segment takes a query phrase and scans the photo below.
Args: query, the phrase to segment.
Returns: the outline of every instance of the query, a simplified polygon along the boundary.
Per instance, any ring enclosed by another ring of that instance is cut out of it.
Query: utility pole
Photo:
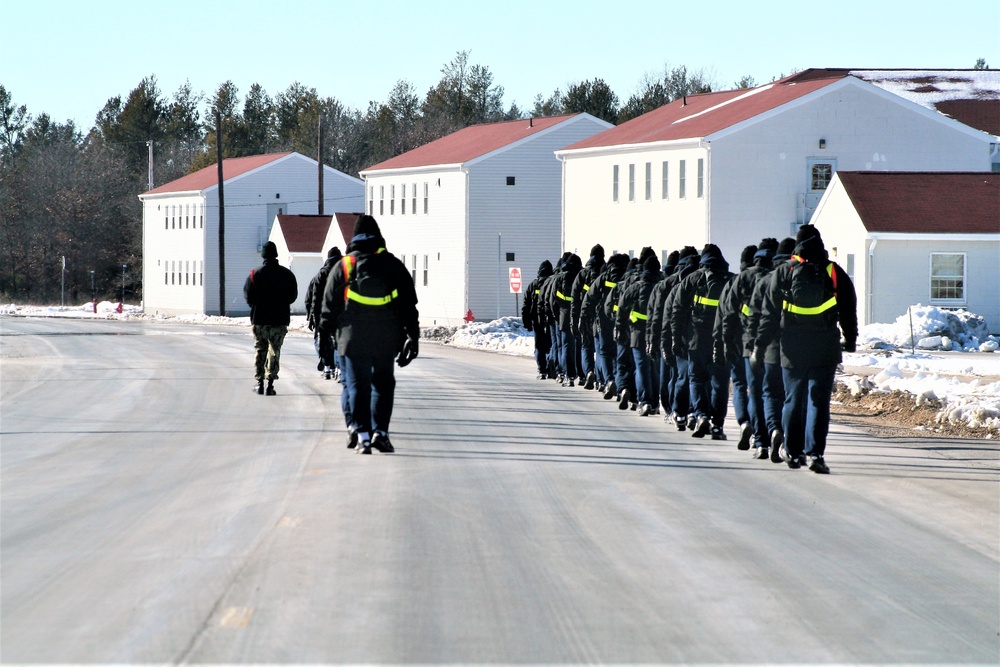
[[[322,115],[320,115],[318,122],[318,153],[317,157],[318,169],[318,215],[324,215],[324,177],[323,154],[323,126]]]
[[[224,196],[223,151],[222,120],[220,111],[216,109],[215,114],[216,123],[217,157],[218,194],[219,216],[218,239],[219,267],[219,286],[220,316],[226,316],[225,285],[226,278],[225,267],[225,219]]]
[[[148,190],[152,190],[154,187],[154,179],[153,156],[153,140],[147,141],[148,153]]]
[[[66,259],[64,255],[62,257],[61,284],[61,306],[65,307],[65,283],[66,263]]]

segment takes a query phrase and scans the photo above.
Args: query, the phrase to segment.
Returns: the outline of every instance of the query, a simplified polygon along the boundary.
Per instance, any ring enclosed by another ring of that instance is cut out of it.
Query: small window
[[[411,206],[413,214],[417,213],[417,183],[412,183],[412,197]]]
[[[169,228],[169,216],[165,216],[165,230],[168,230]]]
[[[369,189],[368,206],[368,211],[369,215],[374,215],[374,187],[370,185]]]
[[[930,298],[932,303],[959,304],[965,303],[966,299],[965,285],[966,279],[966,253],[930,253]]]
[[[846,272],[853,282],[855,279],[855,254],[849,252],[846,256]]]
[[[810,185],[811,191],[825,191],[832,179],[833,171],[833,165],[826,163],[816,163],[811,166]]]
[[[647,162],[645,165],[645,201],[651,201],[652,197],[652,178],[651,163]]]
[[[424,182],[423,187],[423,213],[427,215],[429,208],[429,186],[427,182]]]
[[[515,177],[513,176],[507,176],[506,179],[506,185],[509,186],[514,186],[515,184]]]
[[[682,199],[686,197],[686,160],[679,160],[679,191],[678,196]]]
[[[619,165],[613,165],[613,202],[619,202]]]
[[[697,198],[704,198],[704,159],[699,157],[697,164]]]
[[[380,185],[379,190],[379,216],[384,215],[384,185]]]
[[[429,260],[427,255],[424,255],[423,280],[423,285],[426,286],[428,285],[429,265]]]
[[[629,178],[628,201],[635,201],[635,164],[629,164]]]
[[[506,255],[506,261],[511,262],[515,261],[515,253],[511,252],[507,252]]]
[[[396,189],[394,184],[390,186],[390,215],[395,215],[395,199]]]
[[[668,162],[663,160],[662,165],[662,182],[661,199],[668,199],[669,192],[668,181]]]
[[[404,215],[406,214],[406,186],[405,182],[402,186],[400,204],[401,202],[401,214]]]

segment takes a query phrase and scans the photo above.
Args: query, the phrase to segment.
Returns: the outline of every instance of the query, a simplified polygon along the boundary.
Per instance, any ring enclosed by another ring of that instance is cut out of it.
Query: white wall
[[[188,312],[204,312],[204,255],[205,251],[204,198],[199,194],[180,194],[171,196],[163,195],[144,201],[143,301],[146,312],[152,314],[172,314]]]
[[[855,285],[858,302],[858,321],[860,325],[872,323],[869,307],[869,263],[868,250],[871,244],[868,234],[839,179],[835,177],[831,185],[818,206],[812,221],[820,232],[831,258],[847,271]]]
[[[367,179],[367,186],[374,189],[373,209],[371,213],[377,220],[387,244],[387,249],[402,260],[411,274],[416,270],[415,282],[421,326],[454,326],[462,323],[466,308],[466,246],[465,211],[466,175],[457,168],[436,170],[415,170],[370,174]],[[417,189],[417,210],[413,212],[412,189],[415,182]],[[402,212],[402,187],[406,184],[406,214]],[[427,213],[424,213],[424,184],[427,184]],[[390,198],[395,185],[395,203],[390,207]],[[424,284],[425,257],[427,268],[427,285]]]

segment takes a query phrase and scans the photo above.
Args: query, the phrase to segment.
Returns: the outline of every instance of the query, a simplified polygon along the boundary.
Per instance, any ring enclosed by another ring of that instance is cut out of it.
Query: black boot
[[[267,383],[266,392],[265,390],[266,395],[271,396],[277,395],[273,385],[273,379],[269,379]]]
[[[252,390],[259,395],[264,395],[264,387],[263,380],[258,380],[254,385]]]

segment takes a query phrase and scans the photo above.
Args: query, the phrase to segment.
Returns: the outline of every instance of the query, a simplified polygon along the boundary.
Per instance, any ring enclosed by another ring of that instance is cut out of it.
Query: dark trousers
[[[782,422],[782,414],[785,398],[785,394],[782,369],[779,364],[764,363],[764,375],[762,381],[762,392],[764,407],[764,417],[769,434],[775,430],[783,431]]]
[[[830,405],[835,376],[836,365],[798,369],[782,368],[785,393],[785,400],[782,413],[785,443],[790,456],[796,456],[804,453],[808,456],[824,456],[830,420]]]
[[[549,332],[536,328],[534,331],[534,355],[538,372],[543,374],[547,373],[547,357],[551,348],[551,340]]]
[[[345,391],[354,427],[361,432],[382,431],[388,433],[393,407],[395,382],[394,375],[394,354],[381,352],[374,355],[355,355],[342,357],[342,370],[345,381]]]
[[[729,373],[725,366],[713,362],[711,349],[703,350],[699,348],[689,351],[689,359],[691,363],[691,399],[697,415],[709,417],[714,426],[722,426],[728,410],[729,395]]]
[[[748,412],[753,434],[758,438],[763,445],[770,447],[770,432],[765,415],[763,389],[764,369],[760,368],[759,373],[754,373],[748,358],[743,358],[747,380],[748,400]]]
[[[559,330],[555,325],[550,328],[550,333],[552,344],[548,356],[549,372],[550,376],[556,375],[561,373],[561,344],[562,342]]]
[[[334,368],[336,364],[335,356],[336,352],[332,336],[325,334],[318,330],[314,331],[314,347],[320,360],[321,360],[326,368]]]
[[[669,413],[673,410],[674,396],[674,389],[677,377],[676,363],[672,361],[667,361],[661,354],[659,359],[660,373],[660,382],[659,387],[661,404],[665,413]]]
[[[616,360],[615,381],[619,394],[625,389],[628,389],[632,398],[635,399],[636,393],[634,371],[634,363],[629,345],[621,343],[616,343]]]
[[[577,377],[577,358],[578,354],[576,344],[576,338],[571,331],[560,331],[560,365],[562,372],[567,379],[572,379]]]
[[[734,415],[738,423],[742,424],[750,421],[748,401],[748,378],[744,361],[742,357],[735,362],[729,362],[729,372],[732,385],[732,402],[734,410]]]
[[[675,357],[676,378],[673,395],[673,411],[677,416],[686,417],[691,413],[690,386],[690,371],[691,365],[687,356]]]
[[[593,335],[582,331],[579,338],[580,360],[579,375],[584,380],[588,377],[590,373],[595,372],[595,341]]]
[[[655,394],[653,388],[653,377],[651,365],[649,357],[644,348],[639,348],[635,347],[631,349],[633,362],[635,369],[634,374],[637,400],[640,404],[644,403],[656,407]]]
[[[615,378],[615,370],[616,350],[614,341],[612,335],[601,332],[597,336],[596,341],[597,345],[596,349],[598,373],[598,379],[604,384],[609,382]]]

